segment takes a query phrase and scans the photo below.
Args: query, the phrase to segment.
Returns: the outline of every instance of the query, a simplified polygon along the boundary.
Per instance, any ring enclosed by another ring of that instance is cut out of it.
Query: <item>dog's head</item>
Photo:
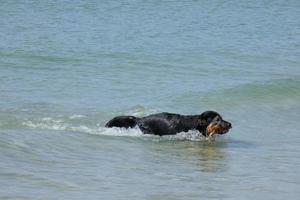
[[[214,111],[206,111],[200,115],[200,121],[202,129],[201,131],[203,135],[210,137],[216,134],[224,134],[228,132],[232,127],[231,123],[222,119],[221,115]]]

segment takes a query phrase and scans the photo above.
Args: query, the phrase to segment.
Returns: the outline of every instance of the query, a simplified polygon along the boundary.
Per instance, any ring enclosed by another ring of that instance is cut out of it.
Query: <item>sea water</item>
[[[0,199],[147,199],[151,200],[200,199],[298,199],[300,194],[300,38],[300,2],[296,0],[284,1],[203,1],[191,0],[75,1],[19,1],[1,0],[0,5]],[[163,137],[144,135],[137,129],[104,128],[105,123],[116,115],[142,116],[163,111],[185,114],[198,114],[207,110],[215,110],[234,125],[229,133],[209,142],[202,138],[196,130]]]

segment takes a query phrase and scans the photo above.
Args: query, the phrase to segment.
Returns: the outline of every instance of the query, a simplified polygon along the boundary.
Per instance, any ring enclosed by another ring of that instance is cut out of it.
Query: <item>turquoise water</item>
[[[208,199],[296,199],[300,194],[300,133],[300,5],[299,1],[158,1],[7,1],[0,2],[0,195],[1,199]],[[114,116],[124,114],[140,116],[165,111],[186,114],[198,114],[206,110],[217,110],[227,120],[233,123],[233,128],[228,134],[216,138],[214,142],[206,141],[195,131],[162,137],[144,135],[137,129],[104,129],[105,123]]]

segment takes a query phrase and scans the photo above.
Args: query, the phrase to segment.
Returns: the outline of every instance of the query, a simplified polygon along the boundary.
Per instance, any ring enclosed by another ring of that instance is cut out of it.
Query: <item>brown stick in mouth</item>
[[[212,124],[211,122],[207,128],[207,136],[210,137],[211,137],[215,134],[223,131],[224,128],[223,128],[219,122],[212,122]]]

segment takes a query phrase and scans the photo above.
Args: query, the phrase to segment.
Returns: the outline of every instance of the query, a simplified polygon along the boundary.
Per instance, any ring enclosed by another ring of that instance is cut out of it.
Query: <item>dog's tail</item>
[[[112,119],[108,122],[107,123],[105,126],[106,127],[115,127],[132,128],[136,126],[140,118],[132,116],[118,116]]]

